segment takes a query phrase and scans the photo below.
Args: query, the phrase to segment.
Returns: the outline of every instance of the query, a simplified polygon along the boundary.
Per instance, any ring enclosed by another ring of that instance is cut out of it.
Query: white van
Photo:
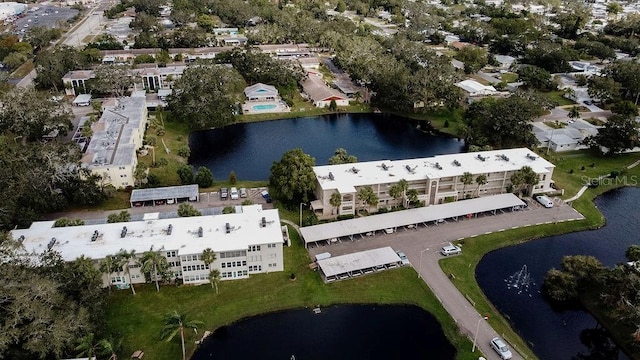
[[[553,206],[553,202],[551,199],[544,195],[538,195],[537,197],[536,195],[536,200],[545,207],[548,208],[552,208]]]

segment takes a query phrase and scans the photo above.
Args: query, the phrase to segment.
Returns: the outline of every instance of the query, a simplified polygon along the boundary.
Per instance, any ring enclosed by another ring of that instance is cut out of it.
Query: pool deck
[[[267,101],[263,102],[261,101],[251,102],[247,102],[242,105],[242,110],[243,114],[253,114],[276,113],[287,113],[291,111],[289,106],[282,100],[276,101]],[[268,108],[264,109],[255,109],[256,106],[275,106],[275,107]]]

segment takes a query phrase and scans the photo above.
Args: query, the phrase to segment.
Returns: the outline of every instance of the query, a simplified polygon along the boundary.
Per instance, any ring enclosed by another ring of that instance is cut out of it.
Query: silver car
[[[491,340],[491,346],[498,354],[503,360],[507,360],[512,358],[512,354],[508,347],[501,338],[497,337],[496,337]]]

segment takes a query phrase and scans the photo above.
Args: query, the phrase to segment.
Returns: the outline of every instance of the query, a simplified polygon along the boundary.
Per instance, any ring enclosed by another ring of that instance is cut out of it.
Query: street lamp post
[[[302,208],[304,204],[306,207],[306,203],[302,202],[301,202],[299,207],[300,209],[300,216],[299,220],[300,218],[299,224],[301,228],[302,226]]]
[[[478,334],[480,322],[483,320],[487,320],[488,318],[488,316],[487,316],[480,318],[478,321],[477,326],[474,337],[473,343],[472,352],[475,352],[477,336]]]
[[[425,251],[429,250],[429,248],[426,248],[422,250],[420,254],[420,261],[418,273],[417,275],[419,279],[420,278],[421,268],[422,267],[423,255]]]

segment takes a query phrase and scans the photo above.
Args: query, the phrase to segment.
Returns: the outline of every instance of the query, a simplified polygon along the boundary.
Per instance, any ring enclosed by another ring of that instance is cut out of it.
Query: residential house
[[[561,128],[553,128],[541,122],[532,122],[533,132],[539,143],[538,147],[550,149],[555,152],[559,152],[584,149],[588,148],[581,143],[587,137],[596,135],[599,128],[584,120],[578,119],[568,121],[565,127]]]
[[[330,87],[326,84],[321,76],[313,73],[308,73],[307,77],[303,80],[301,82],[304,94],[313,102],[315,106],[321,108],[328,107],[331,103],[334,100],[337,106],[349,106],[349,98],[344,94],[338,90]]]
[[[466,92],[467,96],[471,97],[482,96],[489,96],[497,94],[499,92],[492,86],[484,85],[474,80],[469,79],[456,83],[455,85],[460,88]]]
[[[34,222],[29,229],[14,230],[11,235],[20,242],[26,251],[40,253],[49,250],[58,251],[65,261],[72,261],[81,256],[92,258],[97,269],[101,260],[117,253],[122,249],[134,250],[135,257],[126,265],[130,274],[130,278],[123,269],[109,274],[103,274],[102,283],[104,287],[113,285],[123,288],[146,282],[138,261],[150,249],[160,252],[167,261],[173,279],[181,280],[185,284],[196,284],[209,283],[210,269],[218,269],[222,280],[244,279],[253,274],[282,271],[284,267],[283,246],[285,242],[277,209],[262,209],[261,205],[237,206],[237,213],[216,215],[159,219],[158,213],[145,214],[144,221],[137,221],[53,228],[54,221]],[[202,252],[208,248],[213,249],[217,259],[209,265],[203,263]]]
[[[401,180],[407,180],[409,190],[415,190],[419,201],[428,206],[470,197],[506,193],[511,187],[510,177],[525,166],[530,166],[540,179],[531,189],[536,193],[553,191],[551,184],[554,165],[527,148],[517,148],[479,152],[442,155],[425,158],[398,160],[384,160],[335,165],[317,166],[313,168],[316,178],[315,199],[310,205],[319,218],[328,218],[340,215],[353,215],[360,208],[380,209],[405,204],[406,198],[393,198],[390,194],[390,188]],[[368,207],[357,196],[358,190],[369,185],[378,197],[378,204]],[[474,180],[480,175],[486,175],[487,181],[485,185],[479,185],[474,182],[467,185],[463,184],[462,177],[465,172],[471,173]],[[341,195],[341,204],[337,209],[329,203],[334,192]]]

